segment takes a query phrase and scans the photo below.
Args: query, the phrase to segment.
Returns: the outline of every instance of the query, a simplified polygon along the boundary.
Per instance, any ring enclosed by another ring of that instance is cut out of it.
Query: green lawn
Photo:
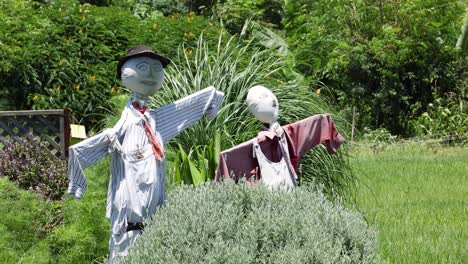
[[[107,186],[107,180],[109,176],[109,160],[105,159],[85,172],[89,183],[88,189],[82,200],[75,200],[67,195],[64,201],[46,202],[37,194],[20,189],[12,182],[4,178],[0,178],[0,264],[43,264],[56,263],[64,264],[87,263],[104,263],[108,252],[109,222],[105,217]]]
[[[387,146],[383,151],[375,152],[368,147],[360,146],[355,149],[352,164],[360,181],[356,197],[358,209],[362,211],[369,222],[379,233],[380,250],[382,257],[390,263],[467,263],[468,259],[468,148],[431,146],[421,143],[408,143]]]

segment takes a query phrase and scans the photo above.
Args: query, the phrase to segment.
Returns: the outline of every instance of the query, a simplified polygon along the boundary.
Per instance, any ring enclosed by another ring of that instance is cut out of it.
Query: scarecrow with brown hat
[[[87,167],[91,166],[100,160],[108,153],[111,157],[111,172],[108,189],[106,215],[110,219],[111,225],[110,250],[109,262],[111,263],[119,256],[126,256],[129,248],[142,231],[145,220],[151,217],[165,201],[165,164],[164,145],[173,138],[205,115],[211,118],[215,117],[223,99],[224,94],[211,86],[179,100],[154,110],[147,109],[148,98],[161,88],[164,78],[164,68],[172,62],[167,58],[156,53],[147,47],[140,45],[129,49],[126,56],[120,59],[117,68],[117,76],[133,94],[127,103],[117,124],[112,128],[107,129],[100,133],[71,147],[69,153],[69,185],[68,192],[76,198],[81,198],[87,186],[84,171]]]

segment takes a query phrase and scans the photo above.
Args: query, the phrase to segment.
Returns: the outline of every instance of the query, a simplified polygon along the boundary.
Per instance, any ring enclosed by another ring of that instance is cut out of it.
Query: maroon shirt
[[[317,145],[323,143],[326,145],[328,153],[332,154],[336,152],[338,147],[344,142],[344,138],[339,134],[329,114],[319,114],[282,127],[287,139],[290,161],[294,169],[297,173],[300,160],[308,151]],[[278,134],[272,131],[260,131],[257,137],[220,153],[219,158],[219,163],[216,174],[216,180],[221,180],[224,178],[233,178],[237,181],[241,176],[250,179],[254,176],[257,180],[259,176],[258,162],[253,156],[253,140],[258,140],[260,147],[267,158],[273,162],[277,162],[282,158],[278,140]]]

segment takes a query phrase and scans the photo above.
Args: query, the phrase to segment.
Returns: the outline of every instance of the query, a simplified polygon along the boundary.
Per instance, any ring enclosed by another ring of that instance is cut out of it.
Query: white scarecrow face
[[[162,64],[159,60],[148,57],[136,57],[130,59],[123,64],[121,72],[121,78],[123,83],[128,89],[141,95],[148,96],[152,95],[161,88],[164,78],[164,72]]]
[[[262,86],[255,86],[250,88],[246,100],[248,107],[250,111],[260,122],[270,124],[277,122],[278,118],[279,106],[278,101],[275,95],[268,89]]]

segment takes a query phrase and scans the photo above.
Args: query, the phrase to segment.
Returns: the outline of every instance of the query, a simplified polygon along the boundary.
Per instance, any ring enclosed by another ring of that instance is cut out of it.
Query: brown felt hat
[[[171,61],[167,58],[152,51],[150,48],[143,45],[139,45],[129,48],[127,52],[128,53],[124,57],[120,58],[117,66],[117,78],[121,80],[121,69],[124,63],[130,59],[130,58],[139,57],[144,57],[142,56],[153,58],[159,60],[162,64],[163,67],[166,67]]]

